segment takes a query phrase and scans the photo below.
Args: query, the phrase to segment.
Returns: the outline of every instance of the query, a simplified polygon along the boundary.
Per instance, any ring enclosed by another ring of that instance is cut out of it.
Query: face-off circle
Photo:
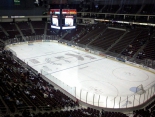
[[[113,73],[114,76],[119,79],[133,82],[140,82],[145,81],[149,79],[149,77],[146,73],[141,70],[137,70],[137,68],[132,68],[134,69],[129,68],[125,67],[127,68],[120,68],[114,69],[112,73]]]

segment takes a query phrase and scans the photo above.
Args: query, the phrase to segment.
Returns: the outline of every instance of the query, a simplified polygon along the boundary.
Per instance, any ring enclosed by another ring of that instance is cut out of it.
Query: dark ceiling
[[[61,4],[60,3],[64,4],[68,3],[68,4],[72,3],[73,4],[78,4],[83,1],[84,3],[88,3],[93,2],[97,4],[155,4],[155,0],[46,0],[51,4],[55,4],[53,3],[57,4]]]

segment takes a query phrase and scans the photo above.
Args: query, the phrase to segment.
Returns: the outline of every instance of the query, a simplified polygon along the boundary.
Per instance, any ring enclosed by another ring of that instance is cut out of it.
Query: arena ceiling
[[[73,4],[77,3],[77,4],[81,2],[86,3],[91,3],[92,2],[100,4],[155,4],[155,0],[47,0],[50,4],[53,3],[51,4],[56,3],[56,4],[59,3],[66,4],[66,3],[70,4],[68,3],[75,3]]]

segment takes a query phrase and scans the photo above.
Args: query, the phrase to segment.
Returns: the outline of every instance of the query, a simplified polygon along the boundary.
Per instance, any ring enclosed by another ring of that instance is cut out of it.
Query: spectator
[[[34,94],[30,96],[32,99],[35,99],[36,97]]]

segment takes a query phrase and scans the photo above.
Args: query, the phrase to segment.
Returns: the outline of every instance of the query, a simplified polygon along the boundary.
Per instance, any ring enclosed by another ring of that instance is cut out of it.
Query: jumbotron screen
[[[76,28],[76,16],[77,14],[76,9],[62,9],[62,29],[72,29]]]
[[[51,28],[60,29],[60,9],[52,9],[50,10],[51,22]]]
[[[62,9],[62,11],[60,14],[60,9],[52,9],[50,10],[51,22],[51,28],[60,29],[75,29],[76,27],[76,16],[77,14],[76,9]]]

